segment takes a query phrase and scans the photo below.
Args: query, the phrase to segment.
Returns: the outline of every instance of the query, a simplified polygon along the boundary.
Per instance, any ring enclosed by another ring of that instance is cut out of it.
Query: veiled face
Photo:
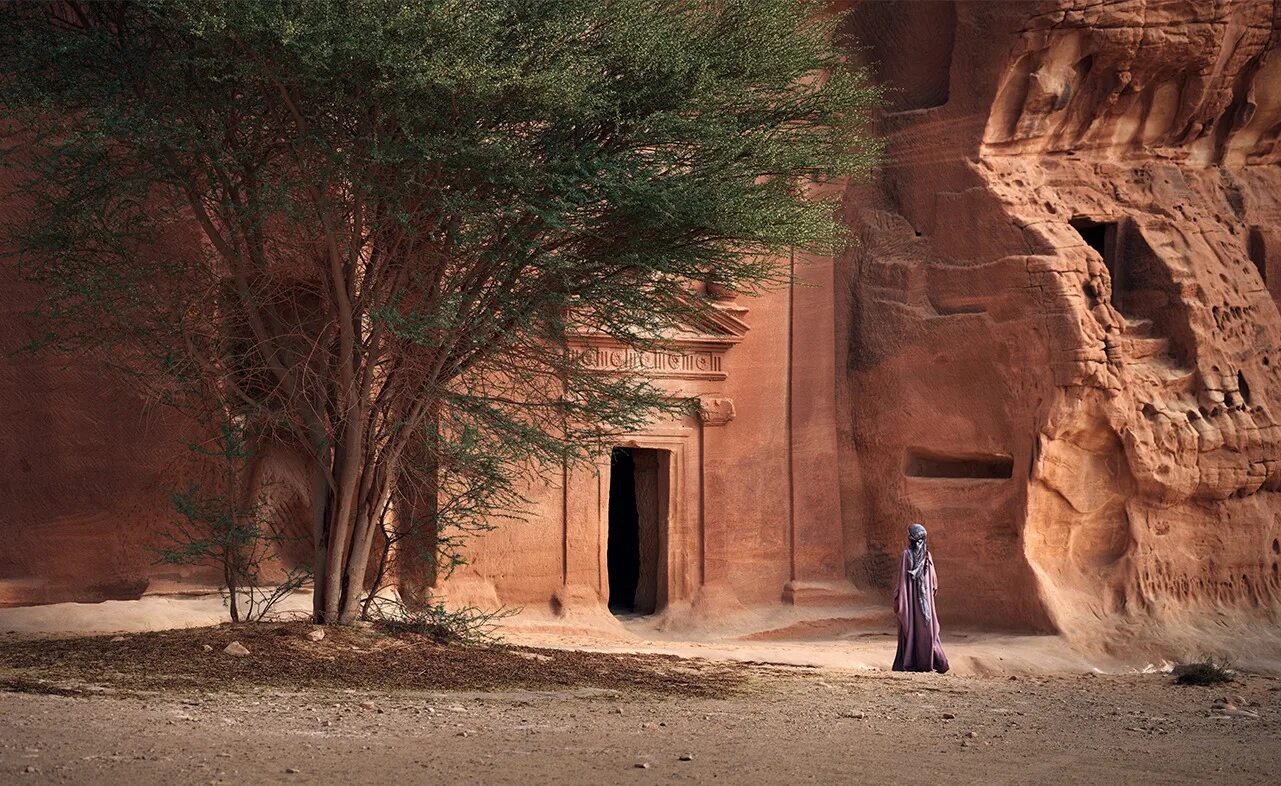
[[[927,531],[922,525],[914,523],[908,527],[908,536],[910,544],[915,547],[924,542],[927,536]]]

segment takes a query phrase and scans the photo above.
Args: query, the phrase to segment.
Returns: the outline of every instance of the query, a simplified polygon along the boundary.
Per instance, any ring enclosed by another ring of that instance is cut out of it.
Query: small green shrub
[[[1177,665],[1173,670],[1176,684],[1187,685],[1207,686],[1232,682],[1235,678],[1235,674],[1230,668],[1229,662],[1207,657],[1198,662]]]
[[[498,622],[517,613],[518,609],[500,609],[496,611],[488,612],[472,607],[449,609],[443,601],[437,600],[423,609],[410,609],[398,600],[376,597],[368,607],[367,618],[377,626],[391,633],[415,633],[428,636],[442,644],[454,642],[470,644],[501,644],[501,639],[494,631]]]

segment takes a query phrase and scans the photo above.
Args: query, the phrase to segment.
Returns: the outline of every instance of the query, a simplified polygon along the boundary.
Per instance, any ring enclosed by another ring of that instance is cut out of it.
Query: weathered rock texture
[[[36,603],[136,599],[146,592],[216,585],[213,573],[158,565],[163,530],[174,514],[166,502],[166,492],[177,487],[173,472],[190,461],[185,437],[163,413],[154,409],[100,363],[80,361],[47,353],[18,352],[40,329],[27,318],[37,293],[20,281],[10,259],[0,262],[0,607]],[[0,220],[8,220],[23,207],[19,199],[0,200]],[[12,184],[0,181],[0,193],[12,192]]]
[[[851,2],[850,31],[890,96],[882,124],[891,156],[872,184],[849,189],[846,214],[862,243],[838,260],[793,260],[802,285],[754,299],[723,300],[716,319],[689,328],[676,353],[634,353],[600,340],[581,347],[602,368],[645,367],[675,395],[699,399],[700,413],[623,439],[630,462],[569,468],[532,489],[529,521],[506,524],[471,544],[472,563],[443,587],[456,600],[607,619],[611,472],[630,465],[639,531],[637,609],[662,612],[671,625],[710,626],[743,609],[789,603],[850,604],[858,595],[879,604],[911,520],[928,526],[940,577],[943,623],[1027,630],[1060,630],[1088,643],[1124,625],[1169,631],[1180,621],[1275,619],[1281,602],[1281,199],[1281,4],[1265,0],[968,2]],[[62,369],[51,359],[6,360],[0,378],[4,438],[0,460],[0,604],[127,597],[169,586],[144,549],[167,514],[161,482],[183,441],[92,368]],[[305,532],[306,503],[289,481],[303,469],[283,454],[271,466],[280,524]],[[0,285],[4,340],[24,330],[17,316],[27,297],[5,267]],[[400,564],[407,587],[431,583],[431,572]]]
[[[1270,1],[1130,2],[860,3],[850,21],[859,37],[907,41],[902,11],[917,20],[922,37],[872,64],[882,81],[898,91],[885,118],[892,161],[875,187],[851,194],[848,213],[864,244],[840,263],[844,375],[839,386],[845,529],[852,572],[884,585],[908,519],[929,525],[943,583],[940,605],[945,618],[1088,635],[1113,622],[1145,620],[1161,625],[1212,611],[1261,609],[1274,618],[1281,595],[1281,375],[1281,244],[1281,51],[1281,6]]]

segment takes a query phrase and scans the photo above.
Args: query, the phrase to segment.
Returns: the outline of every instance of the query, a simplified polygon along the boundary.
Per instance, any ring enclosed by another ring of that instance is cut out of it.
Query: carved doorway
[[[647,615],[657,611],[666,603],[665,563],[670,464],[668,451],[631,447],[612,450],[608,508],[607,562],[610,611],[619,615]]]

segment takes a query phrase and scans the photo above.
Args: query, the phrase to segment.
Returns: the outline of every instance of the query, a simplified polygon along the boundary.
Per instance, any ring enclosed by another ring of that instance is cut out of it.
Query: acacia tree
[[[70,351],[104,347],[162,400],[191,413],[222,413],[261,444],[287,444],[305,452],[310,463],[316,621],[349,622],[359,615],[373,549],[388,513],[397,496],[428,496],[432,527],[448,515],[475,522],[519,507],[519,478],[593,449],[594,442],[678,406],[640,377],[595,373],[565,343],[571,331],[599,332],[633,345],[653,340],[711,306],[689,282],[749,292],[786,280],[775,259],[794,248],[830,252],[842,235],[831,204],[807,195],[808,183],[862,173],[877,153],[862,124],[877,92],[842,59],[835,20],[818,0],[343,0],[232,2],[143,0],[117,3],[6,4],[0,14],[0,100],[12,125],[6,148],[32,209],[8,228],[24,274],[44,285],[43,340]]]

